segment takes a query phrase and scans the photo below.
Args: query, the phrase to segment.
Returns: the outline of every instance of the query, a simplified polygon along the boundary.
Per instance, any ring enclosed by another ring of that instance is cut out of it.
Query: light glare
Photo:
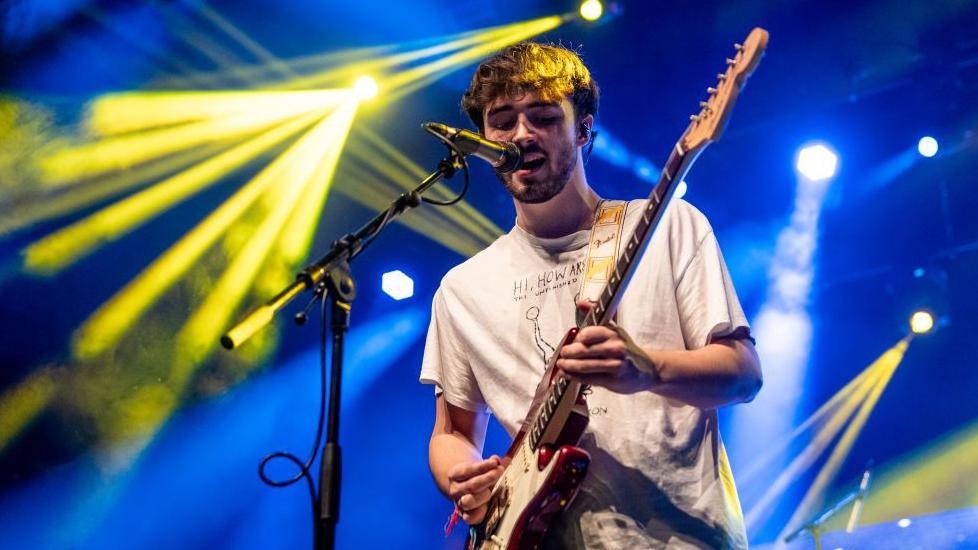
[[[914,313],[910,320],[911,330],[916,334],[924,334],[928,332],[933,328],[934,324],[933,316],[928,312],[920,310]]]
[[[936,139],[929,136],[925,136],[920,139],[918,143],[918,152],[923,156],[929,158],[935,156],[938,151],[938,143]]]
[[[579,10],[582,18],[587,21],[594,21],[600,18],[603,12],[603,6],[599,0],[587,0],[581,4]]]
[[[838,157],[831,149],[822,144],[816,144],[803,147],[798,155],[796,163],[796,168],[798,172],[811,181],[823,181],[831,178],[835,175],[838,162]]]
[[[364,75],[360,77],[355,81],[354,88],[358,98],[362,100],[368,100],[374,98],[378,94],[379,88],[377,81],[372,77]]]
[[[400,270],[396,270],[382,274],[382,288],[384,292],[396,300],[402,300],[413,296],[414,290],[414,281]]]

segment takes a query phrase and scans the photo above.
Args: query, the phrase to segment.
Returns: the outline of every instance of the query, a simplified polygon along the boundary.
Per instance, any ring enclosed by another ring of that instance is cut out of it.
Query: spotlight
[[[586,0],[580,5],[579,12],[582,18],[587,21],[595,21],[600,18],[603,13],[603,4],[598,0]]]
[[[686,193],[688,189],[687,183],[683,179],[677,186],[674,192],[673,198],[679,199],[683,197]]]
[[[384,292],[396,300],[402,300],[413,296],[414,288],[414,281],[400,270],[396,270],[382,274],[382,288]]]
[[[358,98],[365,101],[374,98],[377,94],[379,90],[378,84],[374,78],[365,75],[358,78],[355,82],[353,87]]]
[[[925,157],[929,158],[935,156],[939,149],[937,140],[930,136],[925,136],[920,139],[917,147],[920,154]]]
[[[933,316],[928,312],[923,310],[919,310],[914,312],[910,319],[910,323],[911,329],[914,334],[925,334],[931,331],[934,325],[934,321]]]
[[[835,175],[838,162],[838,157],[830,148],[823,144],[815,144],[803,147],[798,154],[796,161],[796,168],[798,172],[811,181],[821,181],[830,179]]]

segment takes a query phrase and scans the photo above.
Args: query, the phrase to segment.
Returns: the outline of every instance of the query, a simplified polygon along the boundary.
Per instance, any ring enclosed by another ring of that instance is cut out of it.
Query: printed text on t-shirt
[[[584,270],[585,262],[582,260],[572,264],[564,264],[552,269],[541,272],[537,274],[519,278],[513,282],[513,301],[520,301],[530,296],[538,297],[552,290],[558,289],[568,285],[577,283]]]

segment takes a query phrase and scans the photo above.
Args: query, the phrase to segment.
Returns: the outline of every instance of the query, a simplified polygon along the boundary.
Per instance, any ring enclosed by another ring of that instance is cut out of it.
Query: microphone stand
[[[858,499],[863,498],[868,491],[868,479],[869,469],[863,476],[863,481],[858,487],[844,496],[830,508],[816,516],[789,534],[783,539],[785,543],[789,543],[803,532],[808,531],[813,538],[816,550],[821,550],[821,535],[824,531],[824,523],[830,519],[849,504]],[[850,525],[855,523],[850,519]],[[851,533],[851,528],[847,530]]]
[[[334,241],[329,251],[298,273],[295,281],[253,312],[221,337],[221,344],[228,349],[234,349],[271,321],[275,315],[303,291],[313,289],[312,301],[331,299],[332,353],[326,436],[320,469],[318,499],[314,499],[315,512],[314,545],[315,550],[333,549],[335,545],[336,526],[339,520],[339,502],[341,453],[338,440],[344,336],[348,329],[352,302],[356,296],[356,285],[350,270],[349,262],[363,251],[393,219],[422,203],[421,195],[438,181],[451,178],[460,167],[467,171],[463,154],[449,143],[449,155],[439,162],[437,170],[429,175],[414,189],[399,196],[389,208],[368,222],[353,234],[348,234]],[[315,458],[315,453],[304,466],[296,459],[289,458],[301,466],[301,473],[290,481],[278,482],[268,479],[264,473],[264,466],[268,459],[278,457],[290,458],[284,453],[273,453],[262,462],[259,473],[263,480],[274,486],[286,486],[310,474],[308,470]],[[302,324],[306,318],[303,312],[296,316],[296,323]],[[322,425],[320,424],[317,441],[321,435]],[[322,345],[325,349],[325,331]]]

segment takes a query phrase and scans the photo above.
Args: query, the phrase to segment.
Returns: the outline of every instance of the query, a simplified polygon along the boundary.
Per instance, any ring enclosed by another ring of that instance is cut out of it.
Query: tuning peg
[[[736,64],[736,60],[729,58],[726,59],[726,64],[728,65],[732,65]]]
[[[726,73],[718,73],[717,75],[717,79],[722,82],[723,81],[725,80],[727,76]]]
[[[743,50],[743,45],[739,44],[740,43],[735,43],[734,45],[734,49],[739,52]]]
[[[701,101],[700,100],[699,105],[701,108],[706,108],[708,104],[706,101]]]
[[[701,116],[697,115],[691,115],[690,117],[690,121],[695,122],[699,122],[701,118]]]
[[[717,92],[717,89],[712,87],[708,87],[707,89],[707,93],[712,96],[713,94],[714,96]]]

